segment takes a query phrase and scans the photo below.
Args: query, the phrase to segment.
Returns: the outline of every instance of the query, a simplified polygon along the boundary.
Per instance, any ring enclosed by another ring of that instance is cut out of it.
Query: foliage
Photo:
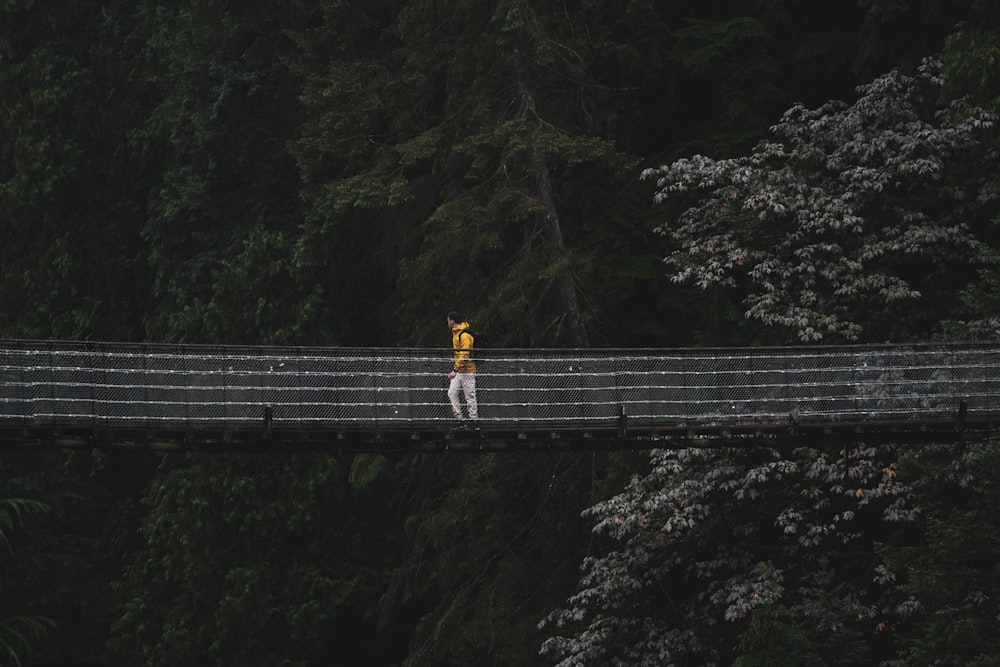
[[[22,658],[30,654],[33,642],[40,641],[54,624],[51,620],[44,617],[20,614],[8,616],[13,610],[9,608],[10,603],[8,594],[0,597],[3,602],[0,606],[0,661],[20,667]],[[14,553],[10,543],[10,534],[13,529],[22,524],[26,514],[34,512],[44,512],[48,509],[45,504],[38,501],[24,498],[1,498],[0,503],[0,547],[4,551],[3,556],[13,558]]]
[[[890,449],[858,447],[833,455],[804,447],[788,457],[767,449],[654,451],[649,473],[635,476],[624,492],[587,510],[595,535],[606,538],[607,550],[583,560],[581,586],[565,608],[552,612],[544,623],[553,635],[542,644],[542,652],[559,665],[633,665],[726,664],[735,659],[749,665],[781,646],[796,651],[785,657],[793,665],[819,655],[827,665],[858,664],[879,656],[877,639],[884,616],[872,575],[879,563],[874,552],[873,536],[913,520],[912,491],[897,476]],[[852,652],[841,652],[842,646],[855,646]]]
[[[968,319],[954,320],[943,322],[945,331],[956,338],[966,340],[1000,340],[1000,251],[991,248],[985,254],[983,262],[984,266],[978,273],[979,280],[960,291],[959,296],[966,309]],[[1000,218],[994,224],[1000,229]]]
[[[893,658],[895,633],[904,631],[916,603],[896,581],[907,559],[898,542],[923,534],[934,544],[961,543],[990,523],[984,515],[920,524],[921,509],[949,496],[946,490],[921,487],[919,471],[903,476],[891,448],[845,449],[841,461],[820,450],[800,449],[790,456],[764,450],[654,452],[651,473],[635,477],[625,492],[584,512],[607,545],[601,553],[584,559],[578,592],[541,624],[550,634],[541,651],[556,664],[861,664]],[[748,317],[787,328],[803,341],[837,337],[925,337],[949,310],[952,290],[973,275],[972,268],[988,256],[988,221],[996,190],[992,172],[976,173],[980,158],[993,154],[986,140],[994,116],[960,98],[940,108],[933,104],[942,83],[937,63],[927,62],[917,78],[894,71],[859,89],[862,97],[853,106],[831,102],[813,111],[794,106],[772,131],[785,143],[763,142],[747,158],[717,161],[697,155],[643,174],[659,178],[657,201],[666,202],[677,223],[664,229],[678,246],[667,258],[677,283],[691,282],[713,294],[728,290],[742,300]],[[986,635],[990,622],[977,626],[978,601],[992,598],[989,592],[944,606],[952,614],[934,616],[944,624],[909,628],[908,658],[920,664],[953,657],[961,639]],[[925,550],[925,567],[913,572],[913,587],[922,589],[956,571],[953,563]],[[981,641],[957,659],[991,660],[991,647]],[[969,466],[968,484],[975,478],[994,490],[990,474],[976,475]],[[898,307],[906,300],[919,298],[922,313]],[[969,582],[985,570],[973,565]],[[981,562],[992,561],[988,542]]]
[[[322,328],[314,286],[299,277],[291,254],[295,229],[301,221],[296,205],[299,182],[286,144],[298,129],[295,81],[281,61],[290,44],[283,37],[286,18],[281,10],[208,1],[167,6],[153,2],[141,3],[138,10],[148,42],[141,61],[154,89],[154,104],[135,133],[138,148],[149,153],[158,167],[146,183],[148,212],[141,225],[144,258],[151,270],[150,303],[145,320],[144,339],[220,343],[258,343],[319,342]]]
[[[0,618],[0,656],[5,663],[20,667],[22,657],[30,654],[32,641],[39,641],[44,638],[47,631],[53,624],[47,619],[27,616],[16,616],[7,618]]]
[[[893,622],[899,641],[899,658],[893,665],[933,664],[940,665],[992,665],[1000,661],[1000,641],[996,631],[1000,608],[1000,577],[996,565],[1000,556],[1000,534],[996,522],[1000,506],[1000,443],[970,443],[961,447],[930,446],[905,452],[899,463],[900,473],[916,480],[915,489],[921,503],[920,531],[903,543],[882,550],[889,565],[888,569],[898,581]]]
[[[109,664],[109,655],[104,645],[115,611],[109,588],[136,542],[137,500],[149,477],[154,457],[127,451],[110,453],[97,450],[35,450],[5,453],[0,464],[0,497],[26,497],[45,504],[46,512],[17,535],[16,552],[0,573],[3,606],[20,614],[49,618],[55,626],[36,647],[33,664]]]
[[[1000,34],[985,27],[997,18],[997,8],[988,3],[976,3],[976,14],[970,21],[961,23],[953,34],[949,36],[941,55],[948,82],[947,88],[966,96],[995,113],[1000,110],[1000,84],[994,63],[1000,58]],[[961,291],[960,296],[967,311],[956,314],[956,320],[946,323],[946,330],[955,337],[969,339],[1000,339],[1000,252],[997,248],[997,240],[1000,236],[1000,218],[995,218],[991,235],[991,247],[985,258],[986,265],[978,273],[979,280]],[[997,135],[992,135],[992,145],[996,146]]]
[[[416,508],[406,517],[406,551],[384,599],[384,613],[390,617],[406,611],[418,614],[404,665],[537,664],[538,620],[556,603],[575,577],[574,563],[585,553],[585,529],[574,517],[573,508],[607,496],[607,489],[620,485],[624,472],[634,466],[637,455],[599,455],[588,452],[551,454],[538,452],[522,454],[510,453],[483,455],[470,462],[423,457],[413,472],[411,486],[397,502]]]
[[[342,462],[331,456],[237,456],[192,454],[167,457],[148,488],[140,534],[144,541],[114,588],[121,609],[112,629],[112,646],[120,662],[153,666],[187,664],[299,665],[360,662],[363,655],[377,662],[393,662],[397,644],[376,640],[374,602],[385,588],[385,571],[399,548],[388,516],[378,514],[385,478],[366,481],[364,492],[350,490]]]
[[[138,40],[130,40],[134,26],[130,2],[107,2],[97,12],[87,3],[59,1],[50,3],[6,2],[0,5],[0,148],[0,220],[5,236],[0,248],[0,334],[18,337],[82,339],[95,335],[111,339],[130,338],[138,334],[144,274],[138,260],[138,232],[134,220],[143,211],[142,184],[135,176],[143,172],[123,141],[142,112],[146,85],[129,66]]]
[[[674,241],[651,233],[661,215],[632,174],[639,164],[671,162],[684,154],[737,155],[750,150],[784,108],[802,102],[781,128],[848,117],[850,108],[821,103],[849,95],[858,82],[945,46],[946,101],[970,94],[974,103],[995,113],[995,8],[979,0],[864,0],[858,3],[617,0],[459,3],[436,0],[328,0],[252,5],[205,0],[178,3],[11,0],[0,7],[0,336],[263,344],[446,345],[440,314],[458,306],[498,344],[644,346],[785,342],[720,285],[701,292],[662,282],[662,259]],[[2,497],[36,497],[51,508],[42,523],[20,533],[0,581],[13,616],[45,615],[57,624],[35,648],[45,664],[377,663],[530,664],[543,635],[535,623],[573,589],[575,563],[602,547],[603,534],[589,540],[578,509],[606,498],[635,467],[634,455],[533,454],[485,457],[195,456],[34,451],[4,457]],[[891,654],[874,618],[857,621],[860,589],[873,596],[872,576],[839,548],[813,548],[813,560],[790,567],[759,544],[747,544],[746,568],[720,574],[725,581],[757,586],[764,601],[728,622],[721,602],[708,595],[701,632],[745,665],[800,655],[855,664]],[[866,336],[926,336],[941,315],[990,321],[996,290],[990,271],[969,287],[970,302],[959,314],[950,308],[972,268],[934,265],[937,250],[879,267],[923,294],[904,320],[872,299],[854,312]],[[874,235],[895,210],[950,212],[927,178],[866,207]],[[942,175],[973,191],[959,157],[987,178],[996,171],[985,147],[950,156]],[[931,96],[912,108],[933,138],[973,107],[936,119]],[[865,560],[881,525],[871,515],[851,543]],[[985,211],[969,218],[968,237],[998,246]],[[907,626],[907,650],[925,651],[932,626]],[[747,507],[720,501],[720,509],[773,531]],[[964,262],[977,250],[956,226],[952,248]],[[808,180],[831,175],[796,155],[796,175]],[[794,493],[760,494],[764,517]],[[691,583],[677,597],[692,610],[701,604]],[[705,528],[711,540],[728,545],[731,531]],[[747,470],[772,459],[747,457]]]
[[[38,501],[22,498],[5,498],[0,501],[0,548],[7,551],[8,555],[12,554],[9,537],[10,531],[22,523],[25,515],[30,512],[46,511],[46,506]]]
[[[823,659],[817,653],[805,631],[796,620],[793,612],[778,602],[768,601],[751,615],[746,629],[741,635],[738,647],[739,655],[732,663],[734,667],[777,667],[782,665],[823,664]],[[780,587],[779,577],[771,566],[763,563],[758,566],[764,576],[762,580],[762,588],[771,589]]]
[[[306,81],[307,123],[295,150],[304,175],[310,211],[309,235],[312,261],[334,272],[323,277],[324,284],[338,275],[330,259],[357,246],[374,248],[370,289],[381,290],[390,279],[396,298],[375,310],[385,320],[390,306],[403,340],[426,345],[440,339],[440,314],[456,307],[506,344],[586,344],[576,273],[588,265],[566,245],[557,182],[573,188],[575,178],[622,180],[631,159],[616,151],[609,140],[587,134],[584,115],[593,103],[594,87],[587,79],[587,53],[569,17],[548,7],[536,10],[519,1],[491,7],[467,5],[446,9],[435,3],[417,3],[395,16],[378,4],[367,9],[356,30],[343,31],[353,7],[335,5],[325,9],[322,21],[296,37],[303,50],[296,68]],[[375,47],[359,53],[354,40],[368,39],[376,33]],[[318,38],[334,30],[340,30],[337,40]],[[349,248],[338,244],[353,238]]]
[[[938,64],[926,61],[918,78],[893,71],[858,89],[862,96],[852,105],[831,102],[813,111],[795,105],[772,130],[778,141],[760,143],[749,156],[719,161],[696,155],[642,174],[657,181],[656,201],[676,205],[676,221],[660,229],[677,244],[666,260],[672,268],[671,281],[706,288],[720,285],[741,295],[746,317],[793,331],[801,341],[818,341],[830,336],[843,340],[867,338],[914,336],[942,318],[934,285],[974,264],[984,251],[977,237],[984,204],[996,200],[996,185],[977,173],[977,134],[993,124],[994,116],[959,99],[940,112],[925,108],[926,87],[939,88]],[[912,302],[922,298],[921,320],[913,316]]]

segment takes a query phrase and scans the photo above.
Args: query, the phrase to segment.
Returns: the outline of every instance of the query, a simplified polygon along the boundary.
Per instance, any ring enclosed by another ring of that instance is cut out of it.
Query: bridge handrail
[[[679,424],[864,420],[951,416],[961,407],[967,415],[1000,414],[1000,342],[733,348],[633,349],[491,349],[481,361],[477,384],[482,421],[501,427],[581,427],[611,425],[624,413],[631,424],[654,427]],[[232,429],[258,428],[266,414],[274,428],[301,429],[434,428],[450,423],[445,376],[451,366],[451,350],[436,348],[348,348],[231,346],[60,341],[0,340],[0,420],[26,425],[87,425],[111,428]]]

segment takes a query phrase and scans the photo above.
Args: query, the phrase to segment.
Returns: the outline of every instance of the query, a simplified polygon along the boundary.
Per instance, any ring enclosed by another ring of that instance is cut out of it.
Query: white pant
[[[467,406],[469,418],[474,420],[478,418],[478,411],[476,395],[476,382],[474,373],[456,373],[450,382],[448,393],[452,408],[453,416],[457,418],[462,418],[462,413],[459,395],[460,389],[464,396]]]

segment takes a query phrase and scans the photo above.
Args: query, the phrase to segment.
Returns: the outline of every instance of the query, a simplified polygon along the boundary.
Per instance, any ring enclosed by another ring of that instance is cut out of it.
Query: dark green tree
[[[1000,531],[996,520],[1000,507],[1000,449],[995,442],[967,444],[963,447],[935,446],[904,451],[900,457],[899,472],[917,481],[916,488],[921,509],[918,527],[910,530],[906,539],[882,549],[888,564],[886,575],[897,585],[892,629],[899,639],[898,659],[892,665],[932,664],[985,666],[997,663],[1000,658],[1000,640],[997,633],[997,619],[1000,614],[1000,577],[996,565],[1000,556]]]
[[[145,201],[141,155],[132,152],[126,142],[146,110],[146,88],[142,71],[133,70],[132,59],[142,43],[129,2],[102,3],[100,10],[88,2],[9,2],[0,7],[0,151],[0,225],[5,231],[0,250],[0,334],[12,337],[136,339],[140,337],[145,279],[139,236]]]
[[[998,11],[992,4],[979,2],[974,5],[975,11],[967,22],[963,22],[947,41],[941,56],[948,81],[946,88],[965,95],[993,113],[1000,113],[1000,84],[994,64],[1000,56],[1000,34],[996,29]],[[1000,219],[994,219],[992,229],[987,231],[991,246],[986,256],[986,266],[978,273],[978,278],[960,293],[967,310],[956,314],[955,321],[948,323],[947,328],[952,335],[963,338],[994,339],[1000,337],[1000,249]],[[990,138],[993,151],[987,158],[992,163],[998,147],[997,136],[994,132]]]
[[[24,452],[5,452],[0,463],[0,497],[24,497],[45,505],[47,511],[32,518],[29,529],[17,532],[14,556],[5,562],[0,577],[3,611],[50,619],[53,626],[36,646],[30,664],[39,666],[77,664],[113,664],[105,645],[116,610],[110,591],[137,540],[135,535],[139,514],[137,502],[156,462],[152,456],[128,452],[35,450]]]
[[[561,198],[600,178],[620,183],[631,160],[586,126],[587,113],[601,114],[595,102],[599,85],[591,79],[583,29],[557,8],[516,2],[488,6],[444,7],[434,3],[414,4],[397,16],[372,5],[344,39],[321,39],[313,32],[301,35],[304,68],[317,61],[334,64],[311,72],[305,98],[311,117],[297,151],[315,207],[316,248],[331,248],[327,255],[336,256],[331,243],[356,237],[359,247],[371,248],[375,268],[358,275],[376,290],[388,279],[397,297],[378,310],[383,320],[393,321],[402,341],[439,345],[441,313],[459,307],[504,343],[586,345],[588,312],[580,289],[596,260],[593,249],[575,254],[578,244],[594,244],[577,233],[587,222]],[[353,10],[345,6],[326,19],[326,30],[339,29]],[[375,54],[357,51],[353,40],[371,39]],[[567,238],[565,209],[574,211],[571,235]],[[354,132],[333,136],[344,127]]]
[[[286,145],[297,132],[300,113],[296,83],[281,60],[292,44],[284,35],[292,6],[235,5],[209,1],[166,6],[153,2],[140,5],[149,42],[144,54],[157,100],[140,131],[142,147],[154,154],[159,170],[147,184],[150,210],[142,230],[152,281],[145,334],[147,340],[226,343],[330,342],[319,328],[314,286],[298,278],[293,260],[298,224],[298,175]]]
[[[0,229],[0,335],[7,337],[132,340],[141,338],[147,281],[139,233],[145,209],[146,156],[128,141],[148,109],[150,88],[137,56],[146,42],[131,2],[8,2],[0,6]],[[141,458],[110,459],[37,450],[29,452],[5,452],[0,463],[0,497],[26,497],[42,502],[50,509],[18,538],[16,555],[5,562],[1,581],[4,612],[52,619],[44,641],[36,643],[32,664],[102,663],[111,609],[106,588],[120,565],[127,540],[128,495],[143,479]],[[35,623],[8,626],[29,636],[41,628]]]
[[[30,655],[33,643],[42,640],[53,623],[47,618],[19,613],[17,609],[11,607],[11,597],[0,581],[0,625],[0,659],[6,664],[11,664],[20,667],[22,661]],[[33,512],[44,512],[47,508],[44,504],[37,501],[21,498],[8,498],[0,496],[0,561],[15,556],[10,541],[11,533],[23,524],[25,516]]]
[[[386,573],[400,552],[397,518],[387,514],[379,498],[386,493],[388,462],[381,460],[351,472],[338,458],[329,455],[271,456],[231,456],[210,454],[168,456],[149,486],[140,533],[144,539],[115,588],[123,607],[114,625],[111,645],[121,663],[150,665],[287,665],[389,663],[399,662],[406,644],[392,634],[378,636],[376,604],[386,587]]]
[[[414,471],[412,483],[397,497],[400,505],[413,507],[406,520],[406,553],[394,572],[383,612],[391,617],[408,613],[416,618],[405,665],[452,665],[483,664],[527,665],[539,663],[537,622],[575,579],[577,562],[587,551],[586,531],[576,518],[575,508],[602,497],[622,483],[623,472],[633,467],[641,455],[613,456],[588,453],[491,453],[470,461],[426,457]]]

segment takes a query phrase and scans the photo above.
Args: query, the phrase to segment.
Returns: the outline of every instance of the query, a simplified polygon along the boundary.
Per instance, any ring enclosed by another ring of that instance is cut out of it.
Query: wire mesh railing
[[[480,360],[476,385],[481,425],[502,428],[611,426],[624,413],[630,426],[914,419],[953,416],[960,405],[968,416],[1000,414],[1000,344],[928,344],[909,345],[649,350],[540,350],[494,349]],[[112,428],[215,429],[258,428],[265,416],[276,429],[378,429],[443,427],[453,422],[446,394],[452,351],[445,349],[267,348],[31,341],[0,341],[0,420],[27,425],[81,425]]]

